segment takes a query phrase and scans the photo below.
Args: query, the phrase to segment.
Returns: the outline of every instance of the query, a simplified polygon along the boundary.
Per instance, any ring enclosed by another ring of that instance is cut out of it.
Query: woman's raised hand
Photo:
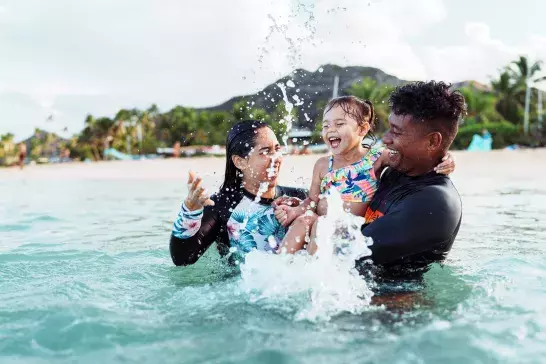
[[[191,211],[199,210],[207,206],[212,206],[216,203],[210,199],[210,196],[204,188],[205,187],[200,186],[202,179],[201,177],[196,175],[193,171],[189,171],[188,186],[188,195],[185,201],[186,207]]]

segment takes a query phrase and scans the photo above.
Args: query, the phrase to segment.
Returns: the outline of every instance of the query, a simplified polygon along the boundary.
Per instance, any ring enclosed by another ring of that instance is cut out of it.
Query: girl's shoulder
[[[323,156],[318,159],[315,164],[313,171],[314,175],[316,172],[321,179],[325,174],[327,174],[330,168],[330,165],[332,161],[332,156],[330,155],[326,155],[328,156]]]
[[[384,147],[381,147],[371,146],[369,152],[365,155],[364,159],[369,161],[373,164],[381,155],[384,149]]]

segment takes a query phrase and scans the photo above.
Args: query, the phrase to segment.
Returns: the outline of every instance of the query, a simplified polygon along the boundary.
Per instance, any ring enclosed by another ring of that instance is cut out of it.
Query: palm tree
[[[105,117],[95,119],[92,115],[88,115],[85,120],[85,128],[81,135],[80,140],[89,144],[91,147],[93,154],[95,160],[101,160],[101,152],[104,148],[104,143],[107,137],[112,136],[114,127],[116,125],[116,121]]]
[[[537,74],[541,71],[542,61],[536,61],[530,65],[528,58],[521,56],[517,61],[512,62],[511,67],[512,75],[521,89],[518,100],[526,107],[524,124],[525,132],[528,133],[529,112],[536,112],[536,105],[530,105],[529,102],[530,93],[532,85],[542,81],[546,80],[546,76],[538,76]]]
[[[497,112],[496,107],[497,99],[493,94],[477,90],[471,86],[460,88],[460,92],[463,94],[467,107],[467,118],[478,123],[501,120],[502,116]]]
[[[1,135],[0,138],[0,157],[4,158],[7,157],[11,156],[15,150],[14,137],[15,136],[11,133],[6,133],[8,134]]]
[[[541,76],[536,75],[542,70],[542,61],[537,61],[532,64],[529,64],[529,60],[525,56],[521,56],[517,61],[513,61],[510,68],[512,76],[518,85],[524,90],[525,90],[528,78],[531,83],[537,83],[546,80],[546,76]]]
[[[501,74],[497,80],[492,80],[491,83],[493,90],[497,98],[496,109],[503,117],[505,119],[515,124],[520,122],[523,112],[523,108],[518,99],[521,94],[521,84],[513,78],[513,73],[506,69]]]

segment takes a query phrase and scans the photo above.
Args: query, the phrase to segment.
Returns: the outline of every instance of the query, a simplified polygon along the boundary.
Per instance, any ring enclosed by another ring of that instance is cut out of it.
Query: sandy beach
[[[22,171],[17,168],[0,169],[0,179],[5,180],[105,180],[178,180],[185,181],[189,169],[200,172],[204,176],[214,175],[214,181],[222,176],[225,166],[225,159],[221,157],[200,157],[196,158],[150,160],[128,161],[113,161],[86,163],[77,162],[73,163],[49,165],[36,165],[26,166]],[[478,177],[514,178],[519,179],[532,174],[534,179],[546,177],[546,171],[542,168],[530,168],[542,166],[546,158],[546,149],[530,149],[516,151],[498,150],[487,152],[474,152],[458,151],[452,152],[457,162],[457,170],[454,175],[460,175]],[[315,154],[304,156],[285,156],[279,183],[292,183],[310,178],[314,163],[320,155]]]

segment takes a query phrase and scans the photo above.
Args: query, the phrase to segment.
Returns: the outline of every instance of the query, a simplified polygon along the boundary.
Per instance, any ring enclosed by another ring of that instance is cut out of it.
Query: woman
[[[285,234],[285,229],[275,218],[272,202],[276,198],[284,196],[306,199],[306,191],[301,189],[277,186],[277,178],[282,162],[281,147],[272,129],[265,123],[253,120],[237,123],[228,134],[226,146],[226,166],[224,182],[217,193],[210,197],[200,185],[202,179],[190,172],[189,182],[190,192],[183,204],[172,231],[170,242],[170,252],[175,266],[194,264],[215,240],[221,255],[226,255],[229,251],[244,254],[255,248],[266,251],[275,251]]]

